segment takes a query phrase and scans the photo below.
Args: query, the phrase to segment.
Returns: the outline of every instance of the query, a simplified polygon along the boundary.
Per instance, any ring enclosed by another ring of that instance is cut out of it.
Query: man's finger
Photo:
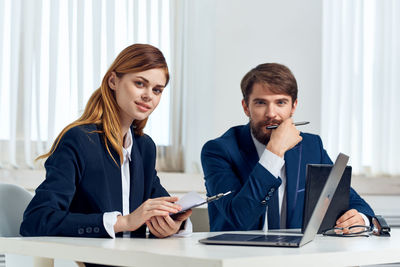
[[[354,209],[350,209],[352,210],[349,210],[342,215],[336,222],[337,225],[347,220],[351,217],[355,216],[358,212]]]

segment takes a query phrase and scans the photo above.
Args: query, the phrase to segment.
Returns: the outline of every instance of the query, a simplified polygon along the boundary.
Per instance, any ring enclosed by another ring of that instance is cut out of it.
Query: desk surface
[[[269,266],[356,266],[361,265],[400,262],[400,229],[392,229],[392,236],[388,238],[372,236],[368,238],[363,237],[345,238],[318,236],[311,242],[300,248],[282,248],[208,245],[200,244],[198,240],[205,237],[214,235],[218,233],[195,233],[190,237],[183,238],[173,237],[165,239],[101,239],[57,237],[13,238],[0,238],[0,253],[10,253],[41,257],[66,259],[87,262],[128,266],[222,266],[265,266],[267,262]]]

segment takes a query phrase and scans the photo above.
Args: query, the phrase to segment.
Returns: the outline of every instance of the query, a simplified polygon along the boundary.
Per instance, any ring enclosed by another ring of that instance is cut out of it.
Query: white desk
[[[198,243],[199,239],[217,234],[215,233],[194,233],[191,237],[185,238],[149,239],[100,239],[57,237],[16,238],[0,238],[0,253],[12,253],[37,257],[65,259],[86,262],[127,266],[172,266],[176,267],[183,266],[219,266],[223,267],[234,266],[343,266],[353,266],[396,262],[400,262],[400,229],[392,229],[392,236],[388,238],[371,236],[371,237],[344,238],[317,236],[315,240],[300,248],[284,248],[206,245]]]

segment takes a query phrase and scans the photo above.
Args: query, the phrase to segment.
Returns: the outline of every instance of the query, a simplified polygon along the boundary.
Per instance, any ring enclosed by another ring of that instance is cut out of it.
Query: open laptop
[[[341,153],[340,153],[337,158],[323,189],[313,212],[303,235],[298,235],[260,234],[231,234],[233,233],[222,234],[199,240],[200,243],[218,245],[234,245],[257,246],[291,247],[299,247],[313,240],[320,226],[341,178],[346,167],[349,157]]]
[[[304,232],[321,193],[332,168],[332,164],[308,164],[306,170],[306,184],[305,189],[304,210],[303,215],[302,234]],[[337,219],[349,210],[349,199],[351,179],[351,174],[352,170],[351,166],[347,166],[337,187],[331,202],[326,213],[317,233],[320,234],[324,231],[333,228],[336,224]]]

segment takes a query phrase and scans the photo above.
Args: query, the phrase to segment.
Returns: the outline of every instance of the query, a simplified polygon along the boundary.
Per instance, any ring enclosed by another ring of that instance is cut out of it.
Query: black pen
[[[295,126],[299,126],[308,124],[311,122],[305,121],[301,122],[297,122],[293,123]],[[271,126],[267,126],[266,129],[275,129],[280,125],[269,125]]]

